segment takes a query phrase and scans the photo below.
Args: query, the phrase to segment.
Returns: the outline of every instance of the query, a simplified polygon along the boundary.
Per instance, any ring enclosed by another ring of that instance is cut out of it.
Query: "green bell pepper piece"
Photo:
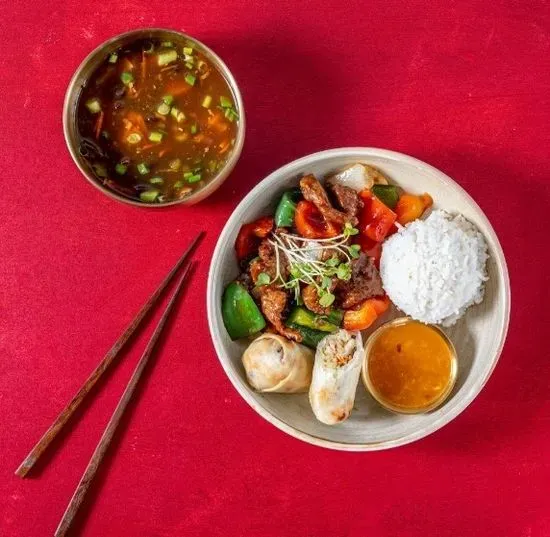
[[[303,307],[298,306],[293,309],[288,319],[288,323],[290,323],[319,331],[328,332],[334,332],[338,329],[343,319],[343,312],[336,310],[331,310],[328,315],[319,315]]]
[[[286,322],[287,326],[297,331],[302,337],[302,343],[307,346],[315,349],[320,341],[330,333],[337,331],[343,319],[343,312],[338,310],[331,310],[328,315],[318,315],[303,307],[297,306],[292,311]]]
[[[243,285],[237,282],[232,282],[225,289],[222,299],[222,318],[227,331],[232,340],[238,339],[252,335],[262,330],[266,326],[266,322],[254,300]]]
[[[313,349],[315,349],[321,340],[329,334],[329,332],[314,329],[293,323],[286,322],[287,326],[297,331],[302,337],[301,343]]]
[[[301,193],[300,189],[297,188],[284,192],[275,211],[275,225],[278,227],[291,227],[294,223],[294,217],[297,203],[301,197]]]
[[[381,185],[373,185],[372,190],[373,194],[383,203],[388,207],[393,210],[397,204],[400,196],[397,187],[390,185]]]

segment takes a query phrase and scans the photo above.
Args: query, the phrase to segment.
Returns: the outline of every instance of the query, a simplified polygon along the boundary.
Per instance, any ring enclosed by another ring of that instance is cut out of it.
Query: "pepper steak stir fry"
[[[367,329],[389,306],[389,300],[384,292],[378,270],[382,242],[404,225],[420,217],[433,202],[428,194],[418,196],[402,192],[398,187],[389,184],[379,171],[367,165],[356,164],[327,179],[325,188],[312,174],[302,177],[297,188],[284,192],[273,216],[266,216],[242,226],[236,239],[235,250],[242,271],[237,280],[229,284],[224,292],[222,312],[225,325],[232,340],[247,337],[266,329],[313,348],[328,334],[343,328],[350,331]]]

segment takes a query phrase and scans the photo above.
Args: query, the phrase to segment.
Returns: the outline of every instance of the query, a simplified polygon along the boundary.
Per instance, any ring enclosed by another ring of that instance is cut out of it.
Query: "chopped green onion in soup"
[[[154,202],[160,194],[160,191],[156,189],[152,189],[152,190],[145,191],[140,193],[140,199],[145,202]]]
[[[155,143],[159,143],[162,141],[163,135],[162,133],[157,131],[154,131],[150,133],[148,138],[149,138],[150,141]]]
[[[144,175],[148,174],[150,170],[146,163],[142,162],[137,165],[137,168],[138,172],[142,175]]]
[[[121,163],[117,163],[115,167],[116,174],[123,175],[125,174],[127,170],[127,166]]]
[[[91,113],[94,114],[101,112],[101,105],[98,99],[94,98],[87,101],[86,102],[86,106]]]
[[[128,72],[122,72],[120,76],[120,78],[124,85],[129,85],[134,82],[134,77],[132,73]]]
[[[128,136],[126,139],[128,143],[133,144],[138,144],[140,141],[141,143],[142,138],[141,134],[137,133],[134,132],[129,135]]]
[[[178,58],[177,51],[173,49],[171,49],[166,51],[159,53],[157,57],[157,61],[159,66],[165,66],[171,63],[176,61]]]

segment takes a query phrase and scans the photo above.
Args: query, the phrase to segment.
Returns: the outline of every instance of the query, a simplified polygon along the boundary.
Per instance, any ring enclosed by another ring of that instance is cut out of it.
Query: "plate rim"
[[[428,163],[406,154],[381,148],[356,146],[335,148],[312,153],[294,160],[274,170],[265,177],[242,198],[229,217],[220,234],[212,255],[208,275],[206,300],[209,331],[218,359],[233,386],[245,401],[264,419],[279,429],[297,439],[316,446],[340,451],[361,452],[384,450],[405,445],[427,437],[452,421],[466,409],[480,393],[490,378],[501,356],[509,329],[511,306],[511,290],[509,273],[503,250],[495,230],[485,213],[471,195],[448,175]],[[278,181],[280,177],[290,174],[292,170],[312,161],[337,156],[352,156],[358,153],[365,153],[363,158],[378,157],[405,162],[433,173],[447,185],[460,193],[473,205],[485,222],[488,231],[495,246],[495,260],[502,270],[504,290],[504,313],[499,345],[490,367],[482,379],[466,393],[458,405],[421,430],[406,434],[394,439],[369,443],[350,443],[328,440],[297,429],[271,413],[255,400],[241,378],[234,374],[230,367],[230,359],[219,340],[214,337],[215,331],[214,319],[216,306],[214,298],[214,275],[222,249],[234,225],[241,221],[240,214],[249,203],[269,184]]]

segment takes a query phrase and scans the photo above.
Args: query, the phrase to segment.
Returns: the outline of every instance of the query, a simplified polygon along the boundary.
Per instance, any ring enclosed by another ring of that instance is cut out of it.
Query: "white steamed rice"
[[[419,321],[447,326],[454,324],[464,313],[467,308],[482,301],[484,293],[484,283],[487,279],[486,266],[488,255],[485,239],[475,226],[461,215],[453,215],[441,210],[436,210],[425,220],[416,220],[388,239],[383,245],[380,266],[380,272],[384,289],[393,303],[406,314]]]

